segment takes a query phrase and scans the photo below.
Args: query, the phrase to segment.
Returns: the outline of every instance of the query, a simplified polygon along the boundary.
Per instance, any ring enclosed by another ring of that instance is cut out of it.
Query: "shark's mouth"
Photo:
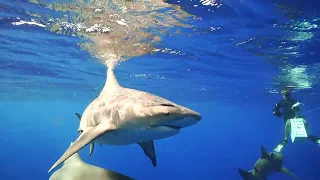
[[[170,128],[177,130],[180,130],[181,128],[182,127],[171,125],[152,125],[154,126],[150,126],[150,128],[158,127],[162,126]]]
[[[175,135],[179,133],[180,131],[180,127],[176,126],[166,125],[162,125],[158,124],[160,125],[154,125],[146,127],[136,128],[126,128],[118,129],[115,131],[108,133],[104,134],[97,139],[96,138],[96,142],[103,144],[114,145],[124,145],[133,144],[139,142],[146,142],[154,140],[157,140],[170,137]]]
[[[199,121],[192,117],[187,117],[185,118],[184,118],[174,121],[169,124],[166,124],[166,126],[174,127],[179,128],[185,128],[193,125],[198,123]]]

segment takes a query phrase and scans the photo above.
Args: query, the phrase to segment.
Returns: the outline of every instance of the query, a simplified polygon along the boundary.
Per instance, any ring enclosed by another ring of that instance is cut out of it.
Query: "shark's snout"
[[[153,115],[156,119],[158,125],[167,125],[174,126],[180,128],[184,128],[193,125],[197,123],[202,119],[201,115],[197,112],[182,106],[174,104],[162,104],[155,106],[151,107],[153,114]]]
[[[184,111],[187,111],[185,112],[188,117],[197,121],[199,121],[203,118],[202,117],[198,112],[188,109]]]

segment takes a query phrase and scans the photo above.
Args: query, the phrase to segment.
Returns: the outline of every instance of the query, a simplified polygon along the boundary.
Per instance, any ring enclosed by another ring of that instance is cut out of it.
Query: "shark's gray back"
[[[53,173],[49,179],[50,180],[133,180],[133,178],[131,178],[122,174],[112,171],[88,164],[82,161],[78,153],[76,153],[68,159],[65,162],[62,167]]]
[[[112,107],[117,108],[121,110],[127,109],[134,108],[137,106],[142,106],[144,107],[151,106],[168,103],[176,105],[176,104],[170,101],[158,96],[154,95],[150,93],[138,90],[127,88],[118,88],[108,100],[107,103],[109,103]]]
[[[277,155],[279,154],[274,154],[274,155],[269,158],[271,159],[265,158],[259,158],[256,162],[254,166],[254,168],[258,170],[260,172],[252,171],[262,177],[265,177],[275,172],[279,172],[281,170],[282,164],[282,156]],[[270,153],[269,154],[270,156]]]
[[[273,173],[274,172],[275,172],[273,165],[273,164],[270,160],[266,159],[263,159],[259,158],[256,162],[254,166],[255,169],[253,171],[254,175],[261,177],[264,177],[269,175]],[[257,170],[259,171],[256,171]]]
[[[133,180],[133,179],[127,176],[118,173],[94,166],[87,164],[82,164],[84,165],[72,166],[67,166],[63,167],[57,171],[51,176],[49,180]]]

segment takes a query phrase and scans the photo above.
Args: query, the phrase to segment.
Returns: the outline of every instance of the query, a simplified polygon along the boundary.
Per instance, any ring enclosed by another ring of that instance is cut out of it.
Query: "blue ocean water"
[[[271,151],[284,137],[284,124],[282,119],[275,117],[272,113],[272,107],[281,99],[280,88],[287,86],[294,86],[294,98],[303,103],[302,112],[309,123],[311,133],[320,136],[319,115],[319,88],[318,78],[320,73],[319,48],[319,29],[320,19],[317,1],[251,1],[245,0],[223,1],[212,1],[220,6],[207,6],[198,1],[169,1],[169,3],[181,5],[182,9],[202,19],[191,23],[198,28],[190,36],[179,34],[165,37],[156,47],[162,49],[167,48],[171,50],[132,58],[116,67],[115,72],[119,82],[123,86],[149,92],[160,96],[198,111],[204,117],[200,123],[182,130],[180,134],[169,138],[155,141],[158,165],[155,169],[137,145],[119,146],[96,146],[93,157],[89,157],[89,147],[85,147],[80,153],[85,162],[119,172],[138,179],[212,179],[225,180],[242,179],[236,168],[250,170],[260,155],[260,145],[264,146]],[[37,179],[49,179],[48,170],[77,136],[79,122],[74,112],[82,113],[86,107],[100,92],[105,81],[105,66],[77,45],[82,40],[68,35],[56,34],[46,30],[41,26],[29,24],[16,25],[12,23],[22,20],[31,22],[32,16],[25,12],[60,14],[27,1],[11,1],[1,0],[0,5],[0,93],[1,97],[0,110],[0,180]],[[304,180],[318,180],[320,176],[319,168],[320,148],[310,141],[296,143],[289,143],[284,151],[284,166]],[[288,180],[293,178],[281,173],[274,173],[267,179]]]

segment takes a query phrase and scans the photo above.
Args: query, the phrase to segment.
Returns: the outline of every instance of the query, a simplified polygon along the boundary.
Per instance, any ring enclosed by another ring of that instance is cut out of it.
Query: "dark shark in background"
[[[265,148],[261,146],[261,156],[256,162],[252,170],[247,171],[240,169],[238,169],[238,170],[240,174],[243,178],[245,180],[267,180],[267,177],[271,174],[277,172],[281,172],[286,174],[296,179],[301,180],[303,180],[301,178],[292,173],[287,169],[283,166],[283,154],[279,152],[275,152],[275,151],[268,153]]]

